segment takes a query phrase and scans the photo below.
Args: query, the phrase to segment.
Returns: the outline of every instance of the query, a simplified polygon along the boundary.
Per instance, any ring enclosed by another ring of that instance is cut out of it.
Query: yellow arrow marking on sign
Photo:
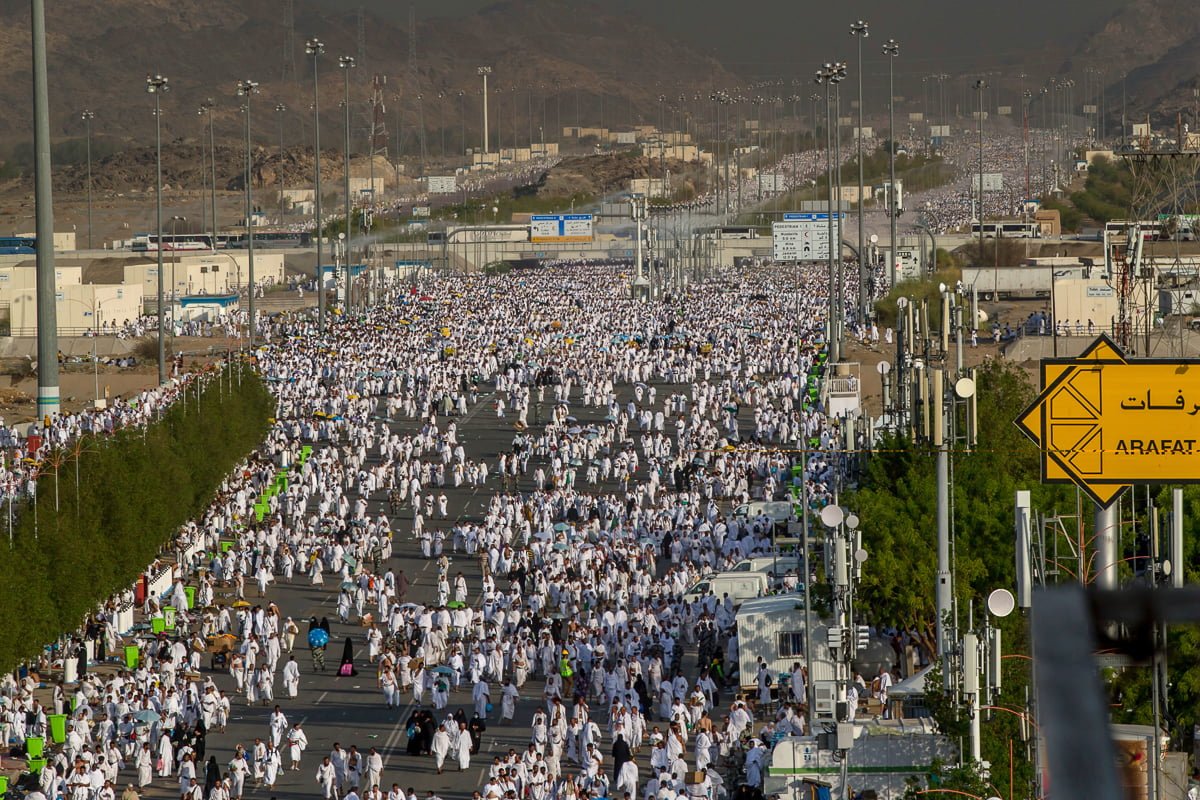
[[[1081,487],[1099,504],[1106,507],[1133,483],[1177,483],[1200,482],[1200,360],[1146,360],[1128,361],[1112,341],[1103,335],[1078,358],[1042,361],[1042,392],[1033,404],[1019,415],[1015,424],[1041,448],[1044,482],[1071,482]]]

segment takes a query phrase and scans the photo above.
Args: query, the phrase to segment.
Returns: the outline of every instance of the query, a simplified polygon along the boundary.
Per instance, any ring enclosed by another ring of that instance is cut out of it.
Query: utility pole
[[[479,66],[477,69],[477,74],[482,77],[483,87],[483,150],[485,156],[489,153],[488,100],[488,76],[493,73],[492,67],[488,66]]]
[[[31,10],[35,167],[36,278],[38,381],[37,413],[40,420],[44,421],[60,412],[56,294],[51,167],[51,156],[44,0],[31,0]]]
[[[244,80],[237,83],[237,95],[245,98],[245,137],[246,143],[245,170],[246,223],[248,263],[248,282],[249,286],[248,297],[248,341],[251,352],[255,349],[256,327],[255,292],[256,288],[254,261],[254,237],[253,222],[254,218],[252,184],[253,175],[252,168],[251,133],[251,96],[258,92],[259,83],[249,80]]]
[[[350,183],[351,162],[350,157],[350,108],[349,91],[350,71],[356,67],[356,59],[350,56],[340,56],[339,67],[343,70],[344,80],[344,97],[343,101],[344,119],[344,164],[345,248],[345,299],[344,308],[348,311],[351,306],[352,271],[350,253],[352,230],[352,201]]]
[[[321,160],[319,102],[318,57],[324,53],[324,45],[317,37],[306,41],[306,54],[312,57],[313,71],[314,148],[314,234],[316,241],[316,264],[315,271],[318,306],[318,329],[323,332],[325,324],[325,300],[324,272],[322,263],[323,247],[323,231],[320,164]]]
[[[889,290],[897,285],[897,222],[900,211],[896,188],[895,165],[896,145],[894,107],[895,103],[894,80],[894,60],[899,54],[899,46],[895,39],[889,39],[882,48],[883,54],[888,57],[889,69],[889,186],[887,195],[888,199],[889,233],[889,259],[888,270]]]
[[[983,121],[984,93],[988,85],[980,78],[975,82],[974,87],[978,94],[978,117],[977,121],[978,141],[978,212],[977,216],[978,222],[978,253],[979,265],[982,266],[984,249],[984,193],[983,168]]]
[[[164,281],[162,217],[161,128],[161,95],[169,89],[168,79],[158,74],[146,78],[147,92],[153,95],[155,101],[156,169],[156,240],[157,262],[158,374],[159,386],[166,384],[166,357],[165,346]]]
[[[858,112],[858,125],[856,137],[858,172],[858,210],[857,217],[858,229],[857,233],[859,282],[858,303],[860,322],[865,322],[869,312],[868,306],[869,296],[868,285],[870,275],[865,257],[864,220],[865,209],[864,204],[863,121],[864,108],[863,91],[862,43],[869,35],[869,24],[861,19],[851,25],[850,32],[857,40],[858,62],[857,66]]]

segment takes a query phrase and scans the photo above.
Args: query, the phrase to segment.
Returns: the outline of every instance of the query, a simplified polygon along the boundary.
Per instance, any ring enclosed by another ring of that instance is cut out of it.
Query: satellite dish
[[[891,366],[890,362],[886,361],[881,361],[876,365],[877,372],[881,375],[885,375],[889,374],[891,370]]]
[[[957,397],[964,400],[974,396],[976,390],[975,381],[968,377],[962,377],[954,385],[954,390]]]
[[[904,297],[897,298],[897,307],[902,310],[908,306],[909,302],[908,298]]]
[[[866,562],[869,556],[867,550],[860,548],[854,552],[853,557],[856,563],[861,564]]]
[[[846,516],[844,521],[848,529],[855,530],[859,527],[860,521],[856,514],[851,513]]]
[[[1003,588],[995,590],[989,594],[987,601],[988,610],[995,616],[1003,618],[1008,616],[1015,608],[1015,600],[1011,592]]]
[[[821,510],[820,517],[822,523],[828,527],[836,527],[842,523],[844,516],[842,509],[836,505],[828,505]]]

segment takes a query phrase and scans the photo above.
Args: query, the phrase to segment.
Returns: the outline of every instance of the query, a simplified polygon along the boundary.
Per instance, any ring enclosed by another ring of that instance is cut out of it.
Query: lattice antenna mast
[[[386,125],[387,111],[385,103],[385,91],[387,83],[387,76],[375,74],[372,81],[371,112],[371,132],[370,139],[372,156],[382,155],[386,158],[388,154],[388,143],[389,139]]]
[[[1125,251],[1112,258],[1118,294],[1121,328],[1118,333],[1119,344],[1142,356],[1184,356],[1189,349],[1183,340],[1194,334],[1183,320],[1197,309],[1182,306],[1184,294],[1180,289],[1196,277],[1197,267],[1181,256],[1182,242],[1200,233],[1196,215],[1200,209],[1200,140],[1177,119],[1174,139],[1156,140],[1149,132],[1149,122],[1140,138],[1142,148],[1120,154],[1132,173],[1129,221],[1146,223],[1147,230],[1131,229],[1131,234],[1116,242]],[[1172,295],[1171,309],[1179,329],[1175,336],[1153,337],[1159,293],[1164,291]]]

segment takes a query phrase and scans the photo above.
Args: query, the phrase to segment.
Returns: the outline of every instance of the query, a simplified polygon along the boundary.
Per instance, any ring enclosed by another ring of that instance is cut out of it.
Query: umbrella
[[[415,610],[420,609],[420,605],[415,603],[404,603],[399,606],[400,611]]]
[[[556,551],[564,551],[568,549],[568,545],[564,542],[556,542],[553,546]]]
[[[448,666],[443,665],[435,667],[430,671],[436,674],[440,674],[449,676],[453,676],[455,674],[455,670]]]
[[[566,421],[571,422],[573,423],[578,422],[577,417],[570,415],[566,417]]]
[[[314,628],[308,635],[308,640],[310,647],[316,648],[326,646],[330,639],[329,633],[320,628]]]
[[[146,709],[140,711],[134,712],[132,716],[137,721],[148,724],[158,720],[160,716],[159,712],[152,709]]]
[[[567,429],[567,434],[572,436],[580,434],[582,432],[582,428],[578,426],[573,426]]]
[[[231,604],[231,607],[236,609],[249,608],[252,606],[248,601],[239,599]]]
[[[564,522],[560,522],[553,525],[554,530],[559,532],[567,530],[569,526]]]

